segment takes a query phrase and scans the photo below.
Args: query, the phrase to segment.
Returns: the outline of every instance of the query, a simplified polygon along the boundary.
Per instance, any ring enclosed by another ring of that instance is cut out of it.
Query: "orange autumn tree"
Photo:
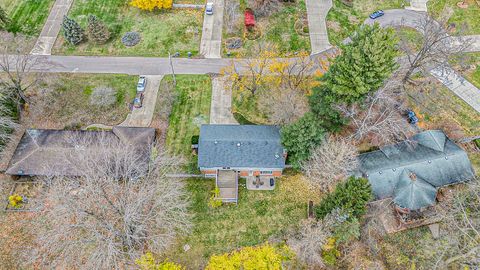
[[[130,5],[138,8],[144,10],[152,11],[155,9],[171,9],[173,5],[173,0],[131,0]]]

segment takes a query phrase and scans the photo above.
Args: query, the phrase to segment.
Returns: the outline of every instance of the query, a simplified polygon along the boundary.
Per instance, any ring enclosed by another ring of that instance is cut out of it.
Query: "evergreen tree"
[[[6,29],[10,23],[11,21],[8,16],[5,10],[0,6],[0,29]]]
[[[288,152],[288,157],[290,162],[294,167],[299,168],[301,164],[301,162],[309,158],[311,149],[320,144],[324,138],[325,130],[322,126],[322,122],[317,119],[312,113],[307,113],[296,122],[283,127],[281,132],[282,138],[282,143],[286,148]]]
[[[309,98],[309,102],[311,111],[323,122],[323,126],[330,132],[337,132],[346,123],[346,119],[333,107],[336,102],[336,98],[329,90],[325,85],[321,85],[314,88],[312,94]]]
[[[93,41],[95,43],[99,44],[103,44],[107,42],[110,37],[110,32],[107,26],[99,19],[94,15],[89,15],[88,20],[87,33],[89,40]]]
[[[63,32],[65,38],[69,43],[73,45],[77,45],[83,40],[84,36],[84,31],[81,27],[75,20],[71,19],[66,16],[64,16],[62,24]]]
[[[385,81],[397,67],[395,58],[398,54],[396,48],[397,41],[393,28],[382,29],[376,22],[374,25],[364,25],[358,28],[352,38],[351,43],[341,46],[342,54],[336,58],[329,70],[325,75],[323,79],[327,87],[336,100],[342,103],[350,104],[361,101],[369,92],[375,91],[381,87]]]
[[[335,209],[340,209],[349,214],[349,219],[360,218],[366,211],[366,205],[373,197],[371,187],[367,178],[358,178],[351,176],[344,182],[337,184],[334,192],[330,193],[324,198],[322,200],[319,205],[315,206],[316,217],[321,219],[330,213]]]

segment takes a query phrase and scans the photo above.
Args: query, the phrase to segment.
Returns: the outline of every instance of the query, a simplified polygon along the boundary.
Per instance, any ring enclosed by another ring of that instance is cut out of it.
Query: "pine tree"
[[[84,36],[84,31],[81,27],[75,20],[71,19],[66,16],[64,16],[62,24],[63,32],[65,38],[69,43],[73,45],[77,45],[83,40]]]
[[[110,32],[107,26],[99,19],[94,15],[89,15],[88,20],[87,33],[89,40],[93,41],[95,43],[99,44],[103,44],[107,42],[110,37]]]
[[[8,16],[5,10],[0,6],[0,29],[6,29],[10,23],[11,21]]]

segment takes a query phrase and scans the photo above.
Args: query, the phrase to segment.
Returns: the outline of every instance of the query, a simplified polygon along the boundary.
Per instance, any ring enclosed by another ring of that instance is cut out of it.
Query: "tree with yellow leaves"
[[[131,0],[130,5],[144,10],[152,11],[155,9],[171,9],[173,5],[173,0]]]

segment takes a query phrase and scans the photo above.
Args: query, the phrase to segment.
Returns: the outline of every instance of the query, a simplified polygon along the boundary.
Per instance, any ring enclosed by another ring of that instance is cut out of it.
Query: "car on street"
[[[133,105],[134,108],[141,108],[143,105],[143,101],[144,97],[143,93],[137,93],[136,97],[134,98]]]
[[[370,14],[369,18],[370,16],[370,19],[376,19],[384,15],[384,11],[382,10],[378,10],[376,11],[371,14]]]
[[[213,4],[212,2],[208,2],[206,5],[205,13],[208,15],[213,15]]]
[[[147,80],[145,76],[140,76],[139,79],[137,86],[137,92],[142,92],[144,91],[146,86]]]

